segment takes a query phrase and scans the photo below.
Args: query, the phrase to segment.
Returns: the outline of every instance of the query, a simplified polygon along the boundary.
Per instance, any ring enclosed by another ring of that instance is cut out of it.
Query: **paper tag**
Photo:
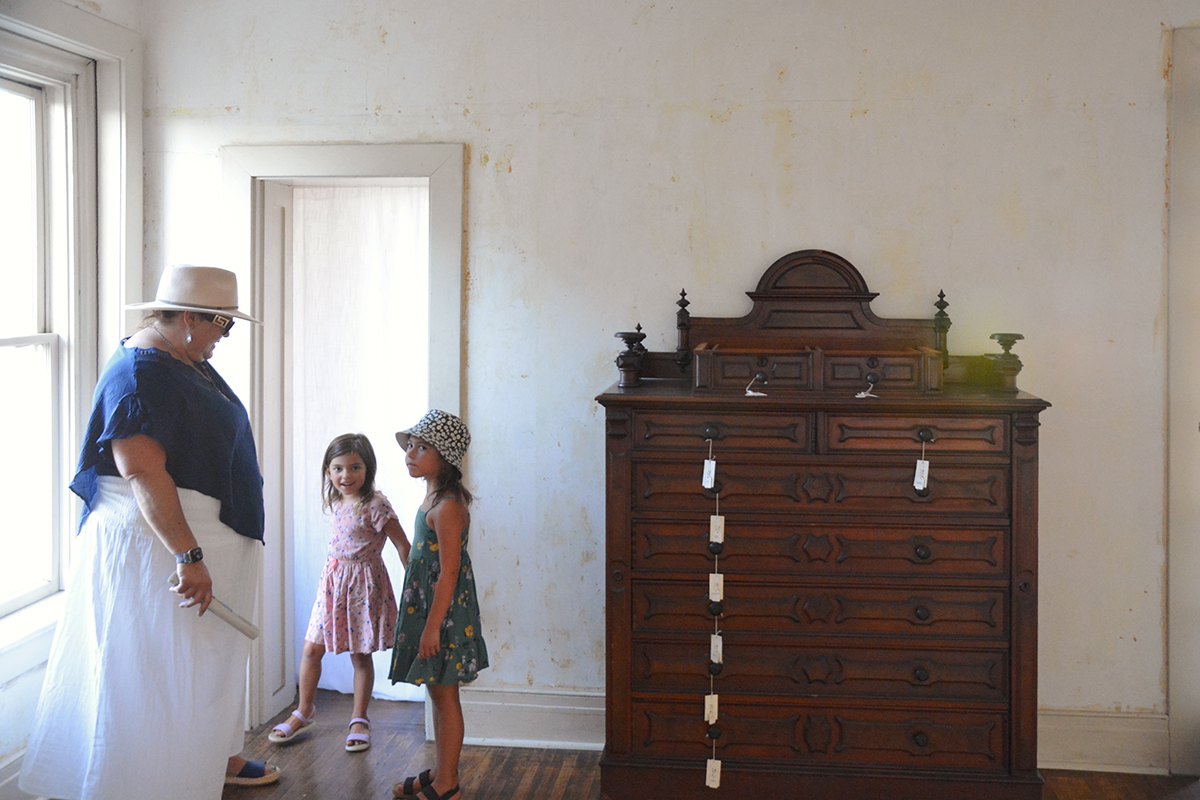
[[[703,488],[711,489],[714,486],[715,480],[716,460],[712,459],[705,459],[704,464],[702,483]]]
[[[723,515],[710,515],[710,529],[709,534],[710,542],[715,542],[720,543],[724,541],[725,519]]]
[[[710,660],[714,663],[719,664],[723,663],[723,649],[722,638],[720,634],[712,634],[710,638]]]
[[[913,483],[915,489],[920,490],[925,489],[928,483],[929,461],[923,459],[919,459],[916,464],[916,468]]]
[[[710,725],[715,724],[718,720],[718,695],[714,694],[710,694],[705,697],[704,712],[704,719]]]
[[[709,575],[709,597],[711,601],[719,601],[723,600],[723,575],[720,573],[714,573]]]
[[[708,759],[706,771],[706,786],[709,788],[719,788],[720,782],[721,761],[716,759]]]

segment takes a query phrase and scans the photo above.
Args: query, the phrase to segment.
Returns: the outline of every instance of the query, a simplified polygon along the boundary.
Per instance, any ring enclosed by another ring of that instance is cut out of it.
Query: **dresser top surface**
[[[770,386],[755,388],[766,396],[747,396],[742,390],[696,389],[684,380],[644,379],[638,387],[621,388],[615,383],[594,399],[605,407],[629,406],[675,408],[679,407],[725,409],[744,411],[758,408],[767,411],[835,410],[862,413],[892,413],[936,411],[946,413],[991,413],[1038,412],[1051,406],[1049,402],[1025,392],[1010,394],[953,387],[941,391],[920,393],[898,392],[891,394],[876,388],[877,397],[858,398],[854,391],[813,391],[771,390]]]

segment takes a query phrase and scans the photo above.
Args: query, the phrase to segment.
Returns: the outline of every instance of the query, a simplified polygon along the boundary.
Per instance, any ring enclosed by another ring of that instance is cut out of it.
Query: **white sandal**
[[[300,730],[310,725],[312,725],[315,719],[315,711],[311,717],[306,718],[297,708],[292,713],[288,720],[274,727],[274,728],[268,736],[268,740],[273,743],[285,743],[293,740]],[[293,716],[300,721],[299,725],[294,726],[290,724],[290,720]]]
[[[370,748],[370,733],[354,733],[352,732],[348,734],[345,744],[345,750],[348,752],[361,752]],[[360,723],[366,726],[369,732],[370,724],[368,719],[360,717],[355,717],[349,723],[348,728],[352,727],[355,723]]]

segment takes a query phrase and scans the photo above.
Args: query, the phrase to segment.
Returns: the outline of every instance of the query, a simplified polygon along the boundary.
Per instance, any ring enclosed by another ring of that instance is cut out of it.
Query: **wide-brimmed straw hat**
[[[126,305],[128,309],[193,311],[205,313],[218,313],[260,324],[260,321],[238,310],[237,278],[235,273],[222,268],[182,264],[169,267],[161,277],[154,301]]]
[[[460,418],[447,412],[435,409],[430,411],[417,423],[409,429],[396,433],[396,439],[402,448],[407,448],[409,438],[415,436],[433,445],[447,462],[462,472],[462,461],[471,440],[469,430]]]

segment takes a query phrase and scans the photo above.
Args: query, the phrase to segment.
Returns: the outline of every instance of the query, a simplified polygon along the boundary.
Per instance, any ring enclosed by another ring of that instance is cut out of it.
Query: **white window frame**
[[[95,216],[94,180],[95,166],[94,61],[6,31],[0,29],[0,77],[34,101],[36,122],[35,151],[36,163],[36,292],[38,301],[33,329],[18,337],[0,339],[0,348],[38,347],[44,351],[49,362],[52,452],[51,568],[48,583],[0,603],[0,618],[62,590],[68,548],[67,521],[73,506],[66,485],[70,478],[64,470],[71,460],[68,450],[75,427],[72,413],[82,389],[72,377],[82,371],[76,361],[92,362],[90,346],[83,355],[67,344],[96,338],[92,325],[96,314],[88,312],[86,299],[75,291],[94,270],[94,260],[79,251],[90,243],[81,221]]]
[[[61,85],[76,88],[71,112],[89,120],[76,126],[77,136],[61,144],[76,153],[70,174],[60,177],[67,190],[54,202],[75,206],[71,224],[45,233],[48,259],[70,259],[68,287],[56,287],[47,312],[59,342],[62,415],[62,444],[56,455],[67,481],[71,477],[99,366],[123,336],[124,304],[141,300],[142,216],[142,46],[138,34],[57,0],[6,0],[0,7],[0,31],[8,51],[3,60],[35,75],[56,68],[51,47],[65,55],[57,60]],[[61,606],[61,591],[0,619],[0,686],[45,662]],[[59,525],[65,546],[74,539],[78,508],[64,482],[61,488],[65,508]],[[30,46],[19,53],[13,51],[17,36]],[[89,68],[79,71],[78,64],[91,62]],[[70,547],[64,546],[60,554],[64,559]]]

